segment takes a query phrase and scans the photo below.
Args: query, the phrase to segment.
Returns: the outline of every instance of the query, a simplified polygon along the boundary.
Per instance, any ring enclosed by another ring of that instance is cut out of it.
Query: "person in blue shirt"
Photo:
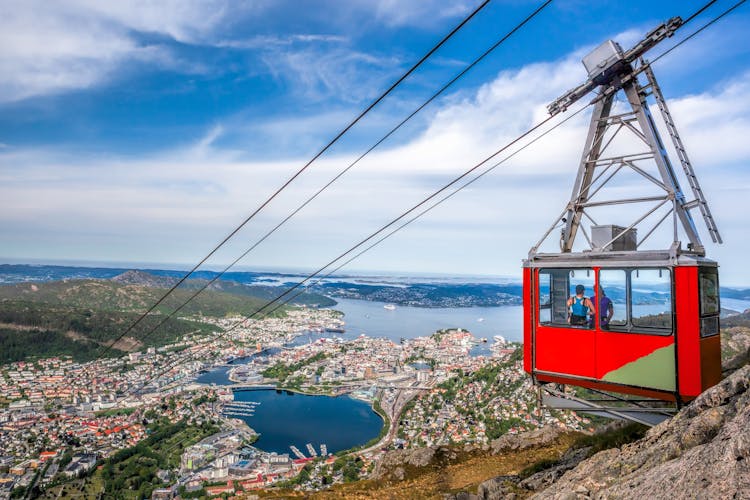
[[[590,299],[584,296],[585,287],[580,284],[575,287],[576,295],[569,298],[567,302],[567,306],[569,310],[568,322],[572,325],[583,326],[590,326],[588,318],[589,313],[592,317],[595,313],[595,309]]]

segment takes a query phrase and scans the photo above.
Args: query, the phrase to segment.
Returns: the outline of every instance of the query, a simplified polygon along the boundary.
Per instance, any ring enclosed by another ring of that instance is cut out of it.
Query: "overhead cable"
[[[100,359],[130,332],[148,315],[152,312],[175,290],[184,282],[248,223],[309,167],[314,162],[328,150],[345,134],[431,56],[491,1],[483,0],[478,6],[387,89],[358,115],[304,165],[282,184],[279,188],[248,216],[188,272],[182,277],[150,307],[131,324],[112,342],[108,344],[104,350],[97,355],[96,359]]]
[[[142,341],[149,337],[205,290],[218,280],[256,248],[308,205],[371,152],[378,147],[410,120],[460,79],[468,72],[550,4],[553,0],[548,0],[543,3],[466,67],[382,137],[323,186],[310,196],[300,205],[248,248],[238,257],[199,288],[178,307],[138,339]]]

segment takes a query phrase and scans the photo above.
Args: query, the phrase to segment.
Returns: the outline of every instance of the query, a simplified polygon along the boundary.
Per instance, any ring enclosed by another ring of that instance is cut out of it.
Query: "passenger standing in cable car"
[[[593,317],[595,313],[595,309],[590,299],[584,296],[585,288],[582,284],[578,284],[575,289],[576,295],[569,298],[567,302],[567,306],[569,310],[568,322],[572,325],[585,326],[593,327],[588,318],[589,314]]]
[[[600,327],[605,330],[609,330],[609,324],[614,314],[614,308],[612,300],[607,297],[603,289],[600,285],[599,289],[600,321]]]

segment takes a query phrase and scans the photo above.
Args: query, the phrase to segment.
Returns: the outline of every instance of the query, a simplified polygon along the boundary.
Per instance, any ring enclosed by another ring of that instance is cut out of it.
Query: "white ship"
[[[382,307],[387,310],[395,310],[396,308],[397,307],[393,304],[386,304]]]

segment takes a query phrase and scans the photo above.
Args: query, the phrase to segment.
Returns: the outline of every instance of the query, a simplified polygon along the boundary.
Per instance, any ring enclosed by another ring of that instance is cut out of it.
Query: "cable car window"
[[[551,270],[540,270],[538,274],[539,284],[539,320],[541,324],[563,325],[567,326],[567,310],[568,270],[549,269]]]
[[[557,326],[568,326],[590,328],[594,325],[590,312],[595,308],[594,285],[594,271],[590,269],[541,269],[538,274],[539,323]]]
[[[627,274],[625,270],[601,270],[599,278],[599,306],[598,306],[600,326],[603,329],[617,328],[626,326],[628,318],[627,307]]]
[[[672,298],[671,275],[668,269],[636,269],[630,271],[630,293],[631,321],[633,326],[651,329],[672,330]]]
[[[542,324],[547,324],[551,323],[552,313],[552,304],[550,290],[550,280],[551,282],[550,274],[540,272],[538,276],[539,312],[539,322]]]
[[[719,321],[720,305],[718,275],[718,270],[715,268],[699,268],[699,288],[700,304],[701,326],[701,337],[708,337],[719,333]]]
[[[569,297],[566,302],[568,309],[568,321],[571,326],[593,327],[595,305],[594,286],[595,282],[594,280],[595,272],[591,269],[574,269],[569,271]]]
[[[706,268],[701,268],[699,272],[699,283],[701,315],[717,314],[720,312],[719,299],[718,273],[716,269]]]

